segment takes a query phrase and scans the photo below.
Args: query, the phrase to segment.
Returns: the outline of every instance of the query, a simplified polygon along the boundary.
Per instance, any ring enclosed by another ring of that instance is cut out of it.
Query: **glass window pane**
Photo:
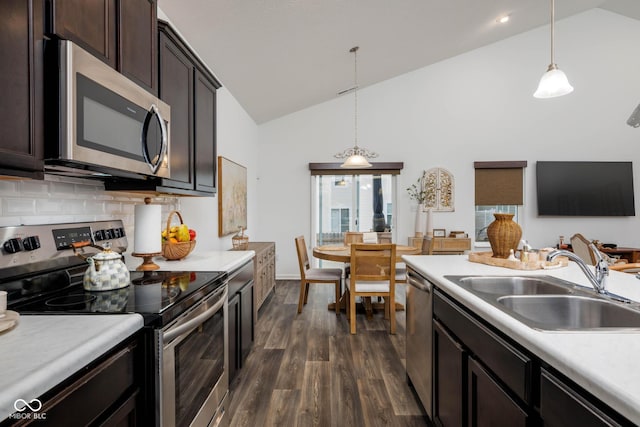
[[[477,205],[475,208],[475,242],[489,242],[487,234],[487,228],[495,219],[493,215],[494,212],[510,213],[514,214],[513,220],[519,223],[518,205]]]
[[[316,245],[322,245],[342,243],[345,231],[375,231],[374,223],[380,231],[391,230],[391,222],[393,211],[395,179],[393,175],[317,175],[312,177],[314,188],[314,216],[313,231]]]

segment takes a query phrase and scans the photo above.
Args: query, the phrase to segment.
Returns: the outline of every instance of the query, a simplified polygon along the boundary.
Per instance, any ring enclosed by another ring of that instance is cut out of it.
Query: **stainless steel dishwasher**
[[[432,351],[433,341],[432,343],[433,286],[427,279],[408,266],[407,278],[406,313],[406,367],[408,379],[413,386],[428,416],[432,419],[432,403],[433,391],[432,368],[433,356]]]

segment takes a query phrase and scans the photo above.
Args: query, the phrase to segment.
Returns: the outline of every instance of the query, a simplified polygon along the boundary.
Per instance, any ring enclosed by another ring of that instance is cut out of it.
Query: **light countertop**
[[[551,275],[592,289],[584,274],[573,261],[567,267],[549,270],[521,271],[470,262],[466,254],[444,256],[403,256],[405,262],[454,298],[537,356],[633,422],[640,424],[640,370],[636,367],[640,356],[640,331],[616,332],[595,332],[591,331],[573,332],[538,331],[527,326],[443,277],[449,275]],[[611,271],[607,283],[608,291],[640,302],[640,282],[635,275]]]
[[[160,256],[154,257],[154,261],[162,270],[175,271],[233,271],[244,264],[255,256],[254,250],[240,251],[208,251],[198,252],[197,248],[184,259],[170,261]],[[131,270],[134,270],[142,263],[142,259],[126,254],[125,259],[127,267]]]
[[[143,317],[136,314],[119,314],[115,315],[22,315],[17,325],[12,329],[0,334],[0,421],[15,412],[14,404],[18,398],[28,402],[42,395],[127,338],[143,327]]]

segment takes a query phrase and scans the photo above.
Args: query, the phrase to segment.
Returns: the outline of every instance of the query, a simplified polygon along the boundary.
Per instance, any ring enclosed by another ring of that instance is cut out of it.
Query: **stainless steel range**
[[[146,367],[147,387],[154,390],[154,406],[149,412],[149,425],[164,426],[226,426],[228,422],[225,406],[228,392],[227,277],[226,272],[199,272],[177,271],[130,272],[131,284],[124,288],[108,291],[86,291],[82,285],[83,274],[88,266],[86,262],[75,254],[71,244],[85,242],[96,245],[109,244],[116,252],[125,253],[127,241],[122,221],[115,220],[98,222],[0,227],[0,290],[8,291],[8,308],[23,314],[66,314],[89,315],[93,313],[107,314],[138,313],[144,317],[148,345],[147,353],[153,356]],[[86,257],[99,250],[85,246],[78,250]]]

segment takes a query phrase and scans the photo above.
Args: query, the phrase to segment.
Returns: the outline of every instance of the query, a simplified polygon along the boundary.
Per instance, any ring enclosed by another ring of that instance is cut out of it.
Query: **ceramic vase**
[[[495,220],[487,227],[487,233],[493,254],[494,258],[508,258],[511,250],[516,251],[522,234],[521,228],[513,219],[514,214],[504,213],[494,213]]]
[[[416,209],[415,232],[415,237],[420,238],[424,237],[425,228],[425,224],[426,220],[425,221],[426,213],[422,210],[422,206],[423,205],[419,204]]]
[[[426,236],[430,238],[433,237],[433,227],[432,210],[430,207],[427,211],[426,220]]]

